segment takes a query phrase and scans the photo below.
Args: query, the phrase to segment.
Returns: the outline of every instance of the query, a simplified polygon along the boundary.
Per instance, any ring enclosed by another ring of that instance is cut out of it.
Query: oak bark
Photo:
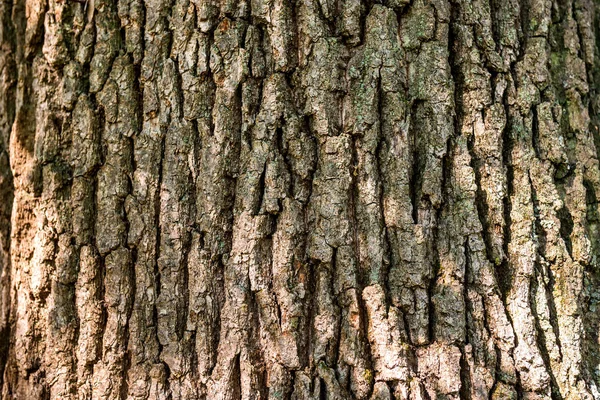
[[[373,400],[412,399],[600,399],[600,164],[600,4],[592,0],[41,0],[1,0],[0,5],[0,379],[1,399],[368,399]]]

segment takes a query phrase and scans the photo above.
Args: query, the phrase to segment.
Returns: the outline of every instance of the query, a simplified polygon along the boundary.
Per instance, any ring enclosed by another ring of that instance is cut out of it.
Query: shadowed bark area
[[[1,399],[412,400],[600,400],[600,377],[600,4],[592,0],[43,0],[1,0],[0,7],[0,387]]]

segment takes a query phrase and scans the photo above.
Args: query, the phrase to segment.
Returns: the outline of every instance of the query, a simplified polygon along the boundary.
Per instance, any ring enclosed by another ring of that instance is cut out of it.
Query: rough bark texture
[[[0,381],[2,399],[312,399],[428,400],[440,399],[600,400],[600,171],[600,5],[591,0],[49,0],[1,0],[0,9]]]

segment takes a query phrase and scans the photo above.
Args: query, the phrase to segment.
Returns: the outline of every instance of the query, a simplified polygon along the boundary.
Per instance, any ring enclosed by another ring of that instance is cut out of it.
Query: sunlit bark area
[[[600,400],[600,166],[600,2],[588,0],[4,0],[0,2],[0,389],[1,399],[410,400]]]

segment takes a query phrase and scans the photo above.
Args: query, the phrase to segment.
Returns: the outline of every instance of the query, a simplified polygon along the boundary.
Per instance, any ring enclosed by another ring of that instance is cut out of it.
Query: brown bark
[[[465,399],[600,399],[600,212],[596,193],[600,193],[600,5],[593,0],[90,0],[3,0],[0,4],[0,382],[2,399],[368,399],[372,400]]]

